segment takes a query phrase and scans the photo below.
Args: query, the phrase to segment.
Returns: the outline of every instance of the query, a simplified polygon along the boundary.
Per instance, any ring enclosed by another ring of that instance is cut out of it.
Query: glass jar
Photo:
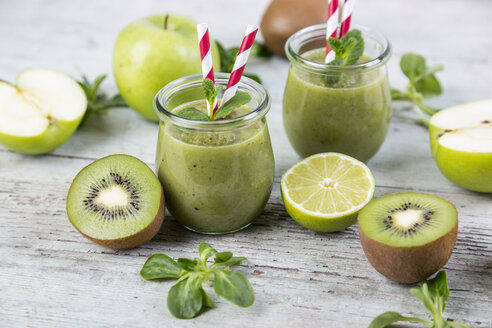
[[[270,96],[264,87],[251,79],[243,77],[238,85],[238,91],[247,92],[251,97],[251,101],[235,111],[235,117],[212,121],[199,121],[187,119],[177,116],[175,112],[187,107],[205,106],[201,75],[192,75],[173,81],[160,90],[154,101],[154,107],[160,119],[156,156],[156,166],[157,174],[163,186],[168,210],[177,221],[192,231],[210,234],[220,234],[238,231],[248,226],[263,211],[271,192],[274,176],[274,158],[265,115],[269,111],[271,103]],[[230,74],[216,73],[216,86],[226,86]],[[219,94],[219,99],[223,94],[223,89]],[[244,115],[236,114],[242,111]]]
[[[386,64],[391,54],[390,44],[383,36],[365,27],[355,25],[354,28],[360,30],[365,42],[364,55],[357,64],[346,66],[338,66],[323,64],[316,61],[323,59],[325,54],[325,38],[326,28],[325,23],[304,28],[290,37],[286,44],[286,52],[290,65],[283,101],[283,121],[289,141],[297,153],[302,157],[324,152],[337,152],[349,155],[363,161],[367,161],[378,151],[384,140],[388,130],[391,117],[391,99]]]

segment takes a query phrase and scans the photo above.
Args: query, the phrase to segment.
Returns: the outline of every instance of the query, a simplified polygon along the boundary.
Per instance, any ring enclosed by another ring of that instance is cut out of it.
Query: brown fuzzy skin
[[[373,267],[383,275],[392,280],[402,283],[415,283],[423,280],[435,273],[445,265],[449,259],[453,251],[457,236],[458,228],[458,220],[455,226],[445,235],[438,239],[430,243],[417,247],[396,247],[385,244],[370,238],[359,228],[359,236],[365,255]]]
[[[133,248],[141,245],[147,242],[153,238],[159,231],[163,223],[165,215],[165,204],[164,193],[161,186],[161,195],[160,206],[156,215],[154,219],[146,228],[142,230],[138,233],[134,235],[119,239],[107,240],[102,240],[93,238],[83,233],[78,229],[74,226],[83,236],[92,241],[104,247],[114,249],[124,249]]]
[[[285,56],[284,47],[287,40],[292,34],[305,27],[326,22],[328,9],[327,0],[273,0],[264,12],[261,22],[260,27],[266,47],[273,53],[281,56]]]

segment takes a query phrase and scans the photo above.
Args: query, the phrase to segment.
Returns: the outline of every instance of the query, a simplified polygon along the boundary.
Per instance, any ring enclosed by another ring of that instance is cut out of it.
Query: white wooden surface
[[[247,70],[259,72],[273,98],[273,105],[268,117],[276,159],[276,181],[271,198],[262,216],[249,228],[236,234],[216,237],[194,234],[177,225],[171,217],[167,218],[159,235],[146,245],[132,250],[114,251],[102,248],[83,238],[67,221],[65,209],[65,197],[72,179],[81,168],[97,158],[114,153],[127,153],[140,158],[153,167],[157,125],[145,120],[129,109],[115,110],[106,117],[94,118],[64,145],[52,153],[44,156],[25,156],[0,148],[0,327],[205,327],[210,326],[251,327],[366,327],[373,317],[384,311],[393,310],[412,315],[425,315],[424,306],[408,292],[409,287],[392,282],[377,273],[364,258],[355,226],[340,233],[326,234],[309,231],[296,224],[285,212],[279,192],[279,176],[299,159],[288,144],[281,120],[281,101],[288,63],[275,57],[268,62],[252,61]],[[180,13],[210,24],[211,34],[228,45],[239,43],[246,24],[259,22],[267,0],[243,1],[218,0],[202,1],[120,1],[2,0],[0,4],[0,78],[13,81],[20,70],[30,67],[51,67],[78,77],[84,72],[92,78],[101,73],[111,73],[112,48],[118,32],[132,20],[154,13]],[[444,83],[445,94],[431,103],[439,107],[492,96],[492,2],[483,0],[399,1],[367,0],[358,1],[354,21],[384,32],[394,46],[394,55],[389,65],[392,84],[401,88],[405,84],[397,66],[401,53],[411,51],[423,53],[432,64],[443,63],[447,69],[439,75]],[[492,196],[470,192],[453,185],[440,174],[431,158],[426,129],[394,118],[388,137],[381,150],[369,163],[377,183],[376,196],[409,190],[433,193],[452,200],[460,212],[460,227],[456,248],[447,266],[451,292],[446,315],[474,326],[492,327]],[[153,283],[142,280],[138,273],[147,256],[155,252],[164,252],[174,257],[193,257],[200,241],[207,241],[220,250],[231,250],[249,260],[237,269],[249,278],[256,293],[256,303],[245,310],[216,297],[216,308],[190,321],[175,320],[166,309],[165,299],[172,282]],[[111,76],[104,88],[110,92],[117,91]]]

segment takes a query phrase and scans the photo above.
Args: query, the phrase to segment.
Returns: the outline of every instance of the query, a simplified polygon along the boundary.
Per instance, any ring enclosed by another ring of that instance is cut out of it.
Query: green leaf
[[[341,40],[344,47],[344,51],[345,53],[343,65],[352,65],[356,64],[359,59],[363,54],[365,45],[364,44],[364,40],[360,31],[355,29],[348,32]]]
[[[222,267],[226,267],[231,266],[238,264],[244,260],[246,260],[246,257],[232,257],[224,261],[215,261],[216,266]]]
[[[229,260],[233,255],[233,253],[231,252],[219,252],[215,254],[215,262],[223,262]]]
[[[209,119],[207,115],[201,111],[195,108],[185,108],[177,113],[178,116],[188,119],[193,120],[204,121],[208,121]]]
[[[426,62],[424,57],[420,55],[411,53],[407,53],[402,56],[400,62],[400,66],[402,71],[409,79],[412,84],[416,78],[420,75],[424,73],[426,68]]]
[[[265,45],[257,41],[254,41],[249,56],[252,57],[257,57],[268,58],[272,56],[273,54],[267,49]]]
[[[408,100],[410,100],[409,96],[407,94],[400,91],[396,89],[391,89],[391,97],[393,101]]]
[[[214,116],[215,119],[219,119],[227,117],[233,110],[241,106],[246,104],[251,100],[251,96],[248,93],[244,92],[238,92],[218,109]]]
[[[214,255],[218,253],[215,249],[208,244],[208,243],[203,242],[199,244],[199,252],[201,260],[205,262],[207,261],[209,257]]]
[[[247,77],[259,83],[260,84],[262,84],[262,80],[261,79],[258,75],[250,73],[244,73],[243,71],[243,76]]]
[[[210,308],[213,308],[213,301],[209,294],[200,286],[203,302],[202,300],[203,306]]]
[[[254,303],[254,293],[252,287],[247,279],[241,274],[236,272],[228,271],[224,271],[217,269],[213,270],[215,279],[214,280],[214,289],[216,294],[241,307],[248,307]]]
[[[428,286],[429,293],[433,299],[442,298],[443,302],[444,301],[442,310],[444,311],[445,305],[445,303],[449,297],[449,290],[448,286],[447,281],[446,271],[442,270],[432,279],[431,279],[426,282]]]
[[[431,326],[431,323],[425,320],[419,318],[409,317],[402,316],[402,315],[396,312],[385,312],[374,319],[371,323],[368,328],[382,328],[386,327],[391,324],[397,322],[405,321],[410,322],[414,322],[426,324],[430,326]]]
[[[215,90],[215,86],[212,80],[207,78],[202,81],[202,86],[204,93],[204,95],[209,104],[213,106]]]
[[[424,98],[429,98],[437,96],[441,94],[442,94],[442,89],[440,83],[434,74],[430,74],[432,75],[427,75],[423,78],[415,82],[415,87],[416,91],[420,92]]]
[[[157,253],[150,256],[145,263],[140,272],[141,277],[148,280],[156,279],[169,278],[178,278],[186,273],[174,260],[165,254]]]
[[[332,37],[330,37],[328,41],[330,47],[333,51],[337,52],[337,50],[340,51],[339,49],[342,47],[342,43],[339,39]]]
[[[178,258],[177,263],[183,270],[190,271],[195,271],[198,263],[196,259],[180,258]]]
[[[203,302],[203,297],[201,284],[203,279],[199,274],[194,274],[171,287],[168,294],[167,301],[167,306],[172,315],[181,319],[188,319],[196,316],[202,308]]]

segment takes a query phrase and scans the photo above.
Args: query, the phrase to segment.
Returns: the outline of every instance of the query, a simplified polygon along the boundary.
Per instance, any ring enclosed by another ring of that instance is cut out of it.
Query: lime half
[[[374,179],[368,167],[363,163],[349,156],[337,153],[321,153],[309,157],[292,166],[281,178],[281,188],[283,200],[287,211],[298,223],[311,230],[326,232],[340,231],[355,223],[357,213],[373,198],[375,187]]]

